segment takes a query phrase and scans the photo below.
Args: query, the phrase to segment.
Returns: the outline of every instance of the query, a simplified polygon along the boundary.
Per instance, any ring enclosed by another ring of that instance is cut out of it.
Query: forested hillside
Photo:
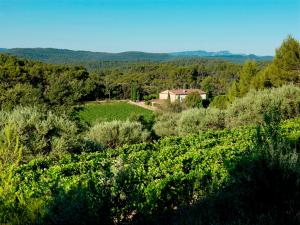
[[[13,49],[0,49],[0,51],[13,55],[26,58],[27,59],[42,61],[47,63],[68,64],[76,64],[89,62],[106,61],[126,62],[139,61],[163,61],[172,60],[180,58],[208,58],[223,59],[234,62],[243,62],[247,60],[268,61],[272,60],[272,56],[257,56],[253,54],[249,55],[238,54],[234,54],[227,52],[220,52],[216,53],[203,51],[187,52],[165,53],[150,53],[144,52],[132,51],[117,53],[98,52],[84,51],[76,51],[64,49],[44,48],[15,48]]]

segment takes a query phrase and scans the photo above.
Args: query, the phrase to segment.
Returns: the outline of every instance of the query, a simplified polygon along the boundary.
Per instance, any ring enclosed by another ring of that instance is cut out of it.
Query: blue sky
[[[210,51],[227,50],[237,53],[253,53],[261,55],[273,55],[276,48],[289,33],[299,40],[300,36],[300,0],[0,0],[0,47],[10,48],[15,47],[49,47],[79,50],[85,50],[111,52],[119,52],[133,50],[152,52],[166,52],[188,50],[197,50],[201,49]]]

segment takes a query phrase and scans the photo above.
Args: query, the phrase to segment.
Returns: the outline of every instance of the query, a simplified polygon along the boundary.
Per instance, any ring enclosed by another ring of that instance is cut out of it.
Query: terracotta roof
[[[169,90],[170,93],[172,93],[176,95],[187,95],[194,92],[198,92],[200,94],[205,94],[207,93],[200,89],[175,89],[173,90]]]

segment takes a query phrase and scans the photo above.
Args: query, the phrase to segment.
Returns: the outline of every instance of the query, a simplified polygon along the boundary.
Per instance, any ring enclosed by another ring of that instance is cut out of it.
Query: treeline
[[[249,62],[245,63],[240,71],[239,75],[237,80],[232,83],[227,95],[229,101],[232,101],[234,98],[243,96],[251,89],[261,89],[265,88],[278,87],[284,84],[291,84],[300,85],[300,46],[299,42],[290,36],[288,37],[276,51],[275,56],[271,64],[268,65],[265,69],[261,70],[256,62]]]
[[[131,91],[132,83],[136,86],[140,94],[140,100],[149,95],[158,93],[162,90],[168,89],[185,88],[200,88],[206,91],[210,100],[216,106],[220,108],[224,108],[237,97],[243,97],[251,88],[256,90],[265,88],[278,87],[284,84],[299,84],[299,66],[300,62],[299,57],[300,48],[299,42],[290,36],[289,36],[276,51],[275,57],[272,62],[266,62],[248,61],[243,64],[235,64],[227,61],[208,59],[183,59],[166,62],[144,62],[128,63],[113,62],[85,63],[84,65],[91,71],[95,71],[99,74],[101,74],[104,94],[96,97],[102,98],[109,97],[113,99],[129,99]]]
[[[11,109],[18,105],[26,106],[30,106],[34,105],[42,108],[56,110],[67,111],[74,105],[81,101],[89,99],[92,94],[96,90],[99,80],[98,76],[92,73],[88,73],[85,68],[77,66],[72,67],[68,66],[53,65],[18,59],[18,58],[1,54],[0,57],[0,105],[1,109]]]

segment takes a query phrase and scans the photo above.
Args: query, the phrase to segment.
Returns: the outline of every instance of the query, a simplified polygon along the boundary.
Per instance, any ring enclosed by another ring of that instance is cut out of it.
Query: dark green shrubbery
[[[184,100],[184,104],[186,108],[199,108],[203,107],[202,103],[202,99],[199,93],[197,92],[193,92],[189,94],[188,94]]]
[[[121,121],[114,121],[110,122],[105,122],[99,123],[90,128],[86,136],[88,140],[90,140],[102,147],[107,148],[113,148],[121,146],[127,144],[133,144],[145,142],[150,139],[150,132],[143,129],[143,125],[139,122]]]
[[[35,62],[16,58],[16,57],[0,54],[0,108],[6,110],[11,110],[16,106],[40,106],[45,108],[63,112],[71,112],[73,106],[81,101],[97,97],[97,92],[100,92],[99,76],[95,76],[93,73],[89,74],[86,69],[80,66],[68,66],[44,64],[39,62]]]
[[[57,157],[69,152],[79,152],[80,146],[80,141],[78,129],[75,123],[71,121],[64,115],[58,116],[51,112],[45,113],[36,108],[22,107],[18,107],[11,111],[0,111],[0,136],[5,135],[6,126],[8,125],[14,128],[18,135],[20,144],[24,145],[23,156],[23,161],[27,161],[33,158],[50,155]]]
[[[267,89],[259,91],[250,91],[245,97],[237,99],[227,108],[226,113],[226,127],[235,127],[239,126],[253,124],[263,124],[263,119],[264,113],[273,107],[278,108],[278,112],[282,115],[282,119],[286,119],[296,117],[300,112],[300,88],[292,85],[284,86],[279,88]]]

